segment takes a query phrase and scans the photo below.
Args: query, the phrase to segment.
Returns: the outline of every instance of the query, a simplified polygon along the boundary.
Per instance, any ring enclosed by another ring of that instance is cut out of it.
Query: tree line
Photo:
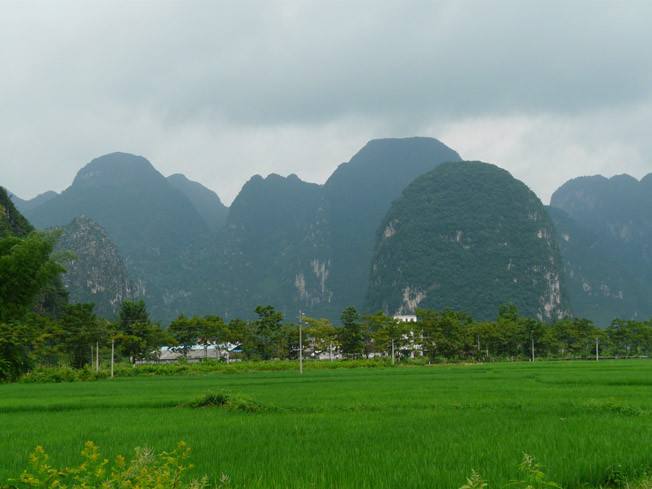
[[[34,233],[25,238],[8,237],[0,240],[0,381],[12,381],[36,366],[68,365],[78,369],[89,365],[111,346],[119,360],[135,362],[157,358],[161,346],[168,346],[185,356],[195,345],[220,349],[238,345],[237,357],[252,360],[293,359],[298,357],[301,333],[304,357],[353,359],[383,356],[397,362],[416,357],[429,361],[489,361],[506,359],[567,358],[591,358],[597,355],[619,357],[649,356],[652,350],[652,321],[615,320],[606,328],[600,328],[583,318],[565,318],[549,324],[520,315],[513,305],[502,305],[494,321],[476,321],[467,313],[456,311],[416,310],[417,322],[403,322],[381,312],[363,315],[351,306],[344,310],[337,325],[327,319],[304,317],[301,322],[286,322],[282,314],[271,306],[257,306],[254,320],[234,319],[228,322],[217,316],[179,316],[166,329],[151,320],[143,301],[126,301],[122,303],[116,321],[110,321],[96,317],[93,304],[67,304],[50,314],[37,307],[45,289],[64,271],[51,257],[54,238],[46,234]]]

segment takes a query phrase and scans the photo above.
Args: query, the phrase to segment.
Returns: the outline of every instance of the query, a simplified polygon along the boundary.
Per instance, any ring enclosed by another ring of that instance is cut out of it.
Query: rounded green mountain
[[[382,310],[394,314],[411,314],[419,307],[465,311],[480,319],[494,318],[501,304],[512,303],[525,315],[549,321],[562,316],[568,311],[561,283],[561,261],[553,226],[540,200],[527,186],[497,166],[481,162],[455,162],[444,164],[414,180],[392,205],[378,231],[367,299],[368,310]]]

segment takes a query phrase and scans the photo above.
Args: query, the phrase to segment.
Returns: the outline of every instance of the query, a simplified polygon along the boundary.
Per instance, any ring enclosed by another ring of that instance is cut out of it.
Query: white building
[[[416,323],[417,321],[417,316],[415,315],[398,315],[398,314],[393,316],[393,319],[403,322]]]

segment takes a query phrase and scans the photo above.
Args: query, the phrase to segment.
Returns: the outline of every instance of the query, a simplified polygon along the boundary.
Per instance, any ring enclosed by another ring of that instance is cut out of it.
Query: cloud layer
[[[547,201],[551,192],[568,178],[583,174],[628,172],[639,177],[652,170],[652,142],[647,128],[652,127],[652,32],[648,26],[652,13],[651,2],[411,1],[302,2],[298,1],[88,2],[3,2],[0,6],[0,67],[0,184],[27,198],[47,189],[65,189],[80,166],[102,153],[119,150],[145,155],[165,174],[182,172],[216,190],[228,203],[253,173],[297,173],[304,179],[321,182],[370,138],[421,135],[437,137],[468,158],[492,161],[512,171]]]

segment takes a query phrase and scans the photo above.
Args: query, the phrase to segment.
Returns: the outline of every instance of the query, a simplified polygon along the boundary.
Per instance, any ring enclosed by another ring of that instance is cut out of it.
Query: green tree
[[[69,355],[71,365],[76,368],[80,368],[92,362],[91,350],[99,344],[104,345],[109,336],[105,322],[99,320],[94,313],[94,304],[73,304],[65,307],[63,315],[61,319],[61,325],[63,333],[63,339],[66,351]]]
[[[471,330],[472,318],[468,315],[461,312],[446,310],[442,312],[421,309],[417,310],[418,324],[422,338],[423,351],[431,358],[443,357],[449,359],[458,358],[473,354]]]
[[[33,333],[28,326],[17,321],[0,322],[0,382],[13,381],[19,378],[21,374],[27,372],[33,365],[34,361],[31,346],[33,339]]]
[[[388,316],[381,312],[365,317],[365,322],[368,326],[367,328],[373,336],[375,349],[386,353],[391,359],[393,365],[396,358],[407,341],[407,336],[410,332],[405,323]]]
[[[595,327],[591,321],[583,318],[567,318],[556,322],[553,327],[557,342],[558,342],[561,356],[574,358],[590,356],[595,350],[595,338],[602,335],[599,329]]]
[[[247,358],[258,358],[255,329],[255,324],[237,318],[230,321],[227,326],[227,333],[228,337],[227,341],[234,344],[239,345],[243,355]]]
[[[171,322],[169,327],[168,332],[174,340],[175,344],[172,348],[175,351],[179,351],[186,357],[193,346],[198,343],[199,333],[199,322],[194,318],[188,318],[183,315],[181,315]]]
[[[22,318],[35,306],[36,300],[40,293],[65,270],[50,258],[55,237],[39,233],[32,233],[25,238],[9,237],[0,240],[0,321],[8,321]]]
[[[257,306],[255,310],[258,317],[254,322],[256,338],[256,349],[259,356],[263,359],[280,358],[286,350],[281,329],[281,325],[283,318],[283,314],[275,310],[273,306],[268,305],[266,306]]]
[[[197,322],[198,336],[198,343],[204,346],[204,358],[208,358],[208,348],[212,343],[216,347],[217,358],[221,358],[220,346],[229,341],[229,330],[221,317],[213,315],[203,317],[195,318]]]
[[[341,317],[342,327],[340,331],[340,340],[343,354],[355,358],[363,355],[365,346],[364,336],[359,314],[354,307],[349,306],[342,312]]]
[[[333,360],[335,351],[339,349],[338,329],[332,324],[330,320],[323,318],[313,318],[304,316],[304,320],[307,325],[306,332],[306,336],[311,345],[312,350],[318,355],[322,353],[327,352],[331,361]]]
[[[160,346],[173,341],[171,337],[163,331],[159,325],[151,322],[144,301],[127,301],[123,302],[120,309],[116,339],[124,355],[128,356],[132,363],[155,355]]]

